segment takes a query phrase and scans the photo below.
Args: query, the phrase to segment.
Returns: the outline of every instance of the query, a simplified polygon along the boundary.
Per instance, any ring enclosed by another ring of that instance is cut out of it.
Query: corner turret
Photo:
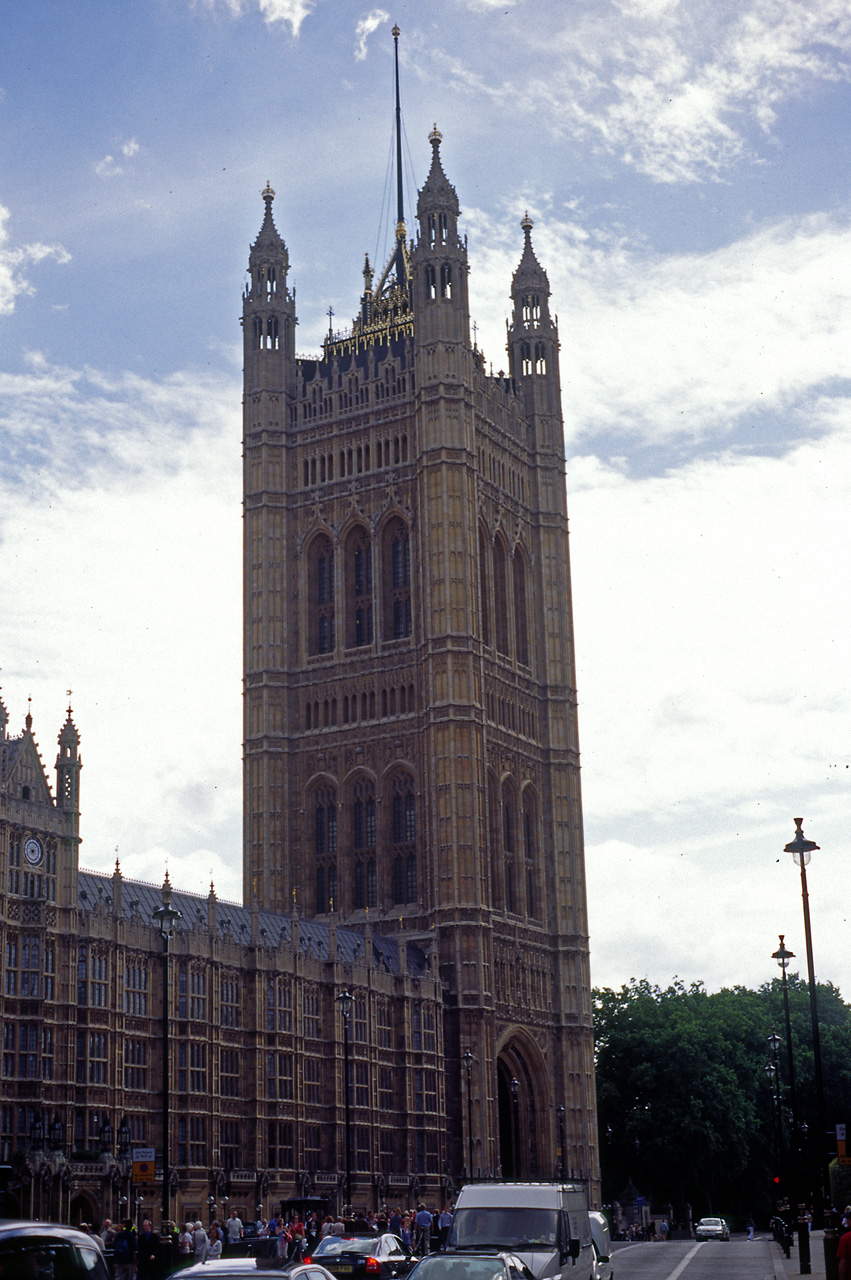
[[[265,217],[258,236],[250,250],[248,271],[251,278],[243,294],[243,325],[246,391],[268,391],[287,392],[293,388],[295,375],[295,299],[288,289],[286,281],[289,268],[288,251],[274,224],[271,207],[276,193],[268,183],[262,194],[265,204]]]
[[[469,344],[469,309],[467,276],[468,270],[466,245],[458,236],[459,203],[455,189],[446,178],[440,158],[439,148],[442,136],[435,126],[429,136],[433,151],[431,169],[417,201],[417,215],[420,231],[412,262],[416,332],[420,346],[436,340]]]
[[[524,234],[524,247],[520,262],[512,278],[513,317],[508,332],[509,372],[522,388],[529,414],[535,421],[537,446],[563,452],[563,431],[561,423],[561,399],[558,356],[559,346],[558,331],[549,309],[550,286],[546,272],[539,262],[532,246],[531,234],[533,222],[526,212],[520,224]]]
[[[69,704],[66,720],[58,737],[59,751],[56,761],[57,797],[57,808],[70,816],[76,832],[80,812],[79,797],[80,784],[79,779],[82,763],[79,757],[80,738],[72,717],[72,709]]]

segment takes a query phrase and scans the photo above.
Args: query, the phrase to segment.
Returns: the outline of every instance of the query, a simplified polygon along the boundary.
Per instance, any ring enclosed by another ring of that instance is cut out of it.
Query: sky
[[[495,372],[503,367],[511,274],[520,258],[527,209],[560,327],[593,984],[615,988],[635,979],[757,987],[779,974],[771,958],[781,932],[806,974],[800,876],[787,853],[797,815],[819,847],[808,870],[816,974],[851,999],[848,868],[851,477],[851,131],[851,9],[836,0],[421,0],[386,9],[340,0],[33,0],[5,7],[0,55],[0,686],[15,735],[29,708],[49,775],[70,696],[83,754],[81,866],[161,882],[165,866],[179,887],[241,899],[241,297],[249,247],[262,222],[261,188],[272,182],[276,223],[288,246],[299,319],[298,351],[317,352],[332,308],[339,325],[356,313],[364,254],[383,267],[394,219],[387,188],[394,111],[392,24],[399,24],[407,216],[430,163],[429,130],[438,123],[444,167],[461,200],[476,336]]]

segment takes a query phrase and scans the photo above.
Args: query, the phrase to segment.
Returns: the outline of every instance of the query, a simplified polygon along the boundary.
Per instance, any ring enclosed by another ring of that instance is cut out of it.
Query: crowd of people
[[[449,1206],[437,1213],[421,1203],[409,1209],[383,1207],[377,1214],[364,1208],[346,1215],[328,1214],[321,1220],[315,1212],[302,1217],[299,1212],[257,1219],[247,1231],[235,1208],[225,1220],[214,1219],[206,1229],[200,1220],[185,1222],[180,1230],[170,1223],[167,1237],[154,1231],[151,1221],[145,1217],[138,1232],[130,1219],[115,1225],[106,1220],[100,1233],[84,1222],[80,1228],[90,1235],[113,1264],[115,1280],[159,1280],[174,1270],[225,1256],[230,1252],[244,1252],[245,1236],[251,1236],[252,1252],[297,1261],[306,1256],[325,1235],[374,1234],[394,1233],[412,1253],[420,1255],[446,1248],[453,1217]]]

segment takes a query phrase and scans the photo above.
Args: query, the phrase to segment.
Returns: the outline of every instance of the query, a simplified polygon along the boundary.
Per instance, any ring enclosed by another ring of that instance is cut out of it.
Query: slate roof
[[[161,891],[158,886],[122,877],[122,915],[151,923],[153,912],[162,905]],[[217,898],[216,903],[217,933],[222,937],[249,946],[251,935],[251,910],[241,905]],[[111,876],[80,869],[78,878],[80,910],[90,912],[100,904],[111,910],[113,889]],[[207,897],[174,889],[171,902],[183,917],[177,925],[178,931],[207,926]],[[329,960],[329,927],[326,922],[299,918],[298,923],[301,951],[321,960]],[[260,910],[258,927],[261,944],[276,948],[291,945],[292,918]],[[361,931],[351,927],[337,926],[337,960],[350,964],[364,956],[364,937]],[[373,964],[382,966],[390,973],[399,973],[399,946],[396,937],[372,934]],[[407,943],[407,972],[413,976],[422,976],[428,972],[426,956],[420,947]]]

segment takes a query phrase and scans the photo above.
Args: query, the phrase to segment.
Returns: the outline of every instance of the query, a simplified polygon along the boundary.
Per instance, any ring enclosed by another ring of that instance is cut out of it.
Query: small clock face
[[[24,846],[24,855],[27,862],[31,865],[35,866],[41,863],[43,856],[43,847],[39,839],[35,837],[29,837]]]

